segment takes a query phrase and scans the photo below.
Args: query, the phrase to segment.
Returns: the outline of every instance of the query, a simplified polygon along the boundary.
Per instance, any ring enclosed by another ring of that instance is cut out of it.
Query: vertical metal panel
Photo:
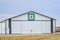
[[[6,24],[7,34],[9,34],[9,20],[6,20]]]
[[[1,22],[0,24],[0,35],[1,33]]]
[[[9,19],[9,34],[11,34],[11,19]]]
[[[51,33],[53,33],[53,19],[51,17]]]
[[[11,28],[12,26],[12,34],[21,34],[21,29],[22,25],[21,27],[21,21],[11,21],[11,26],[12,24]]]
[[[42,21],[41,23],[42,27],[41,25],[42,29],[42,33],[51,33],[51,26],[50,21]]]
[[[51,33],[51,27],[50,29],[51,26],[50,21],[22,21],[22,33],[25,34],[36,34],[47,33]]]
[[[22,34],[31,34],[32,28],[31,28],[33,24],[31,26],[31,21],[22,21]]]
[[[32,34],[41,34],[42,32],[42,28],[41,21],[33,21],[31,22],[32,28]]]
[[[0,23],[0,34],[2,34],[2,23]]]
[[[1,23],[1,34],[5,34],[5,21]]]
[[[56,26],[56,20],[53,20],[53,31],[55,34]]]
[[[8,23],[9,25],[8,20],[6,20],[0,23],[0,33],[3,34],[9,34],[9,28]]]
[[[7,34],[7,22],[6,24],[7,21],[5,19],[5,34]]]

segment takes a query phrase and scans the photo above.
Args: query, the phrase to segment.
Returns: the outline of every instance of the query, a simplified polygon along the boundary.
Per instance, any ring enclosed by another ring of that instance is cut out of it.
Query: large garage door
[[[47,33],[51,33],[51,25],[50,21],[22,21],[22,33],[25,34],[36,34]]]
[[[46,33],[50,33],[51,32],[51,28],[50,25],[51,27],[50,23],[51,25],[50,21],[18,21],[20,22],[16,21],[12,21],[12,34],[21,34],[19,33],[26,34],[37,34]]]
[[[38,34],[39,33],[40,35],[41,31],[41,25],[40,21],[22,21],[22,34],[34,34],[32,33]]]

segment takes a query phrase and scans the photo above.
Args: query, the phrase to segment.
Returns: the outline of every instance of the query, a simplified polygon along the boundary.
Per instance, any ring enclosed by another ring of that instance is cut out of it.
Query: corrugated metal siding
[[[41,34],[42,32],[42,28],[41,21],[33,21],[32,23],[31,21],[32,29],[32,34]]]
[[[35,14],[35,20],[49,20],[51,19],[46,17],[36,14]]]
[[[31,34],[31,32],[32,26],[30,21],[22,21],[22,34]]]
[[[42,29],[42,33],[51,33],[51,25],[50,21],[41,21]]]
[[[0,24],[1,28],[0,26],[1,29],[0,30],[1,34],[5,34],[5,21],[1,23]]]
[[[55,34],[56,28],[56,20],[53,20],[53,31]]]
[[[28,34],[28,33],[31,34],[36,34],[47,33],[51,33],[51,28],[50,21],[22,21],[22,33],[25,34],[23,33]]]
[[[6,20],[6,24],[7,34],[9,34],[9,25],[7,24],[9,24],[8,20]]]
[[[21,27],[22,27],[22,33],[25,33],[26,34],[26,33],[31,33],[31,30],[32,30],[32,33],[37,33],[38,34],[38,33],[50,33],[51,32],[51,26],[50,26],[51,24],[50,24],[50,21],[28,21],[28,14],[26,14],[12,19],[12,20],[27,20],[27,21],[22,21],[22,24],[21,24],[22,26]],[[51,19],[37,14],[35,14],[35,20],[50,20]],[[16,23],[15,23],[16,21],[14,23],[12,22],[12,33],[16,33],[16,32],[19,33],[20,31],[18,32],[19,29],[17,28],[18,30],[16,31],[16,25],[15,25]],[[17,23],[17,25],[20,25]],[[44,29],[44,28],[46,28]],[[31,25],[32,24],[32,25]],[[14,25],[15,25],[15,26]],[[36,26],[37,26],[37,27]],[[21,30],[21,29],[20,30]],[[37,29],[37,30],[36,30]]]
[[[11,19],[12,20],[27,20],[28,18],[28,14],[26,14],[21,16]]]
[[[2,34],[6,34],[4,33],[9,34],[9,32],[8,28],[9,30],[8,25],[8,20],[5,21],[0,23],[0,33]],[[5,22],[6,22],[6,23],[5,24]]]
[[[1,22],[0,24],[0,35],[1,33]]]
[[[12,30],[11,28],[12,34],[20,34],[21,33],[21,29],[22,25],[21,27],[21,21],[11,21],[11,26]]]
[[[24,14],[24,15],[19,16],[15,18],[11,19],[11,26],[12,30],[11,28],[12,34],[22,34],[20,33],[25,34],[32,34],[30,33],[35,34],[48,33],[51,33],[51,23],[49,22],[51,22],[50,18],[46,17],[36,14],[35,15],[35,20],[33,21],[28,21],[28,14]],[[0,32],[0,33],[5,34],[5,30],[7,33],[8,35],[9,33],[9,24],[8,20],[6,20],[6,24],[5,25],[5,21],[1,23],[0,24],[0,29],[1,27]],[[57,21],[53,20],[53,30],[55,33],[55,24],[56,26],[55,22]],[[21,21],[24,20],[26,21]],[[13,21],[14,19],[15,21]],[[5,28],[6,25],[6,29]],[[16,20],[17,20],[18,21],[16,21]],[[38,20],[38,21],[37,22],[37,20]],[[43,20],[43,21],[42,22],[42,20]],[[48,21],[47,22],[47,20],[48,20]],[[7,32],[6,30],[7,29]]]
[[[28,20],[28,14],[26,14],[21,16],[11,19],[14,20]],[[51,19],[46,17],[36,14],[35,14],[35,20],[49,20]]]

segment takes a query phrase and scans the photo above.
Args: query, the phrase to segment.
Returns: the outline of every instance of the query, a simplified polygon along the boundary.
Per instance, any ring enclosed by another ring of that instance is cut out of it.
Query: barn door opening
[[[41,32],[41,26],[40,21],[22,21],[22,34],[40,34]]]

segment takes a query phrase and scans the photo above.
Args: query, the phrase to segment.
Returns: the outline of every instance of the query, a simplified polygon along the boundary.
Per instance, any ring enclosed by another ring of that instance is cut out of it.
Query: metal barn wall
[[[41,34],[41,25],[40,21],[22,21],[22,34]]]
[[[38,27],[38,29],[40,32],[39,33],[51,33],[51,23],[50,23],[50,18],[47,18],[47,17],[41,15],[35,14],[35,20],[39,20],[38,23],[36,21],[33,21],[33,22],[30,21],[30,24],[28,20],[28,14],[25,14],[17,17],[10,20],[13,20],[13,21],[11,21],[12,22],[12,33],[20,33],[21,31],[20,31],[21,29],[20,29],[22,27],[22,33],[26,32],[24,30],[30,30],[30,27],[32,27],[34,30],[33,23],[34,23],[34,25],[36,25]],[[19,21],[18,20],[27,20],[27,21],[22,21],[22,23]],[[37,31],[37,30],[35,30],[33,31],[34,34],[34,31]],[[25,26],[28,26],[27,28]],[[32,25],[30,26],[31,23]],[[18,22],[20,22],[20,24]],[[40,24],[38,25],[38,24]],[[15,20],[15,21],[14,20]],[[14,22],[13,22],[14,21]],[[36,23],[37,23],[37,24]],[[16,25],[15,25],[16,24]],[[17,27],[18,26],[18,27]],[[20,27],[20,28],[19,27]],[[26,28],[26,29],[25,29]],[[27,31],[26,31],[27,32]],[[29,33],[29,32],[28,33]],[[36,32],[35,33],[36,33]],[[38,33],[38,32],[37,33]]]
[[[0,25],[0,34],[9,34],[9,29],[8,20],[1,22]]]
[[[35,14],[35,20],[50,20],[50,18],[45,17],[41,15]]]
[[[41,21],[33,21],[32,23],[31,21],[32,29],[32,34],[41,34],[42,32],[42,30]]]
[[[32,29],[32,27],[33,23],[31,26],[31,22],[33,21],[22,21],[22,34],[33,34],[31,33]]]
[[[51,22],[49,21],[41,21],[41,26],[42,24],[41,28],[42,26],[42,33],[51,33]]]
[[[27,20],[28,18],[28,14],[23,14],[25,15],[22,15],[12,19],[10,20]]]
[[[0,25],[0,34],[5,34],[5,21],[3,22],[1,22]]]
[[[55,34],[56,28],[56,20],[53,20],[53,31]]]
[[[12,29],[11,30],[12,34],[21,34],[21,26],[22,28],[21,24],[22,26],[21,21],[11,21],[11,27]]]
[[[28,13],[20,16],[14,17],[16,18],[11,18],[11,30],[12,34],[32,34],[30,33],[35,34],[48,33],[51,33],[51,22],[50,18],[46,17],[41,15],[35,14],[35,21],[28,21]],[[9,20],[7,20],[3,21],[1,24],[0,22],[0,26],[1,30],[0,28],[0,34],[9,34]],[[53,20],[53,32],[55,32],[56,22],[57,21]]]
[[[12,19],[13,20],[28,20],[28,14],[23,14],[25,15],[22,15]],[[35,14],[35,20],[50,20],[50,18],[45,17],[41,15]]]
[[[26,32],[29,33],[29,32],[25,31],[25,30],[30,30],[31,26],[33,29],[36,29],[33,27],[33,23],[34,23],[34,25],[37,25],[35,27],[37,26],[38,27],[37,29],[38,29],[38,30],[35,30],[33,31],[33,34],[34,32],[36,33],[51,33],[51,26],[50,26],[51,24],[50,24],[50,18],[47,18],[47,17],[41,15],[35,14],[35,20],[39,20],[39,22],[34,21],[32,22],[30,21],[30,24],[28,20],[28,14],[24,14],[24,15],[19,16],[10,20],[13,20],[13,21],[11,21],[12,22],[12,26],[11,27],[12,27],[12,34],[17,34],[17,33],[21,33],[22,32],[22,33],[26,33]],[[21,22],[19,20],[27,20],[27,21],[21,21]],[[21,30],[20,28],[22,28],[22,31]],[[28,26],[27,28],[25,26]],[[38,32],[35,32],[35,31],[38,31]],[[32,25],[30,26],[31,23]],[[14,20],[16,20],[14,21]],[[38,24],[40,24],[38,25]],[[38,30],[40,30],[38,31]],[[41,31],[39,32],[39,31]],[[21,23],[22,22],[22,23]],[[16,24],[16,25],[15,24]],[[26,29],[25,29],[26,28]],[[31,33],[31,32],[30,33]]]
[[[1,33],[1,22],[0,24],[0,35]]]
[[[6,34],[9,34],[9,23],[7,19],[6,22],[6,29],[5,30]]]
[[[51,26],[50,21],[22,21],[22,33],[25,34],[36,34],[47,33],[51,33]]]

